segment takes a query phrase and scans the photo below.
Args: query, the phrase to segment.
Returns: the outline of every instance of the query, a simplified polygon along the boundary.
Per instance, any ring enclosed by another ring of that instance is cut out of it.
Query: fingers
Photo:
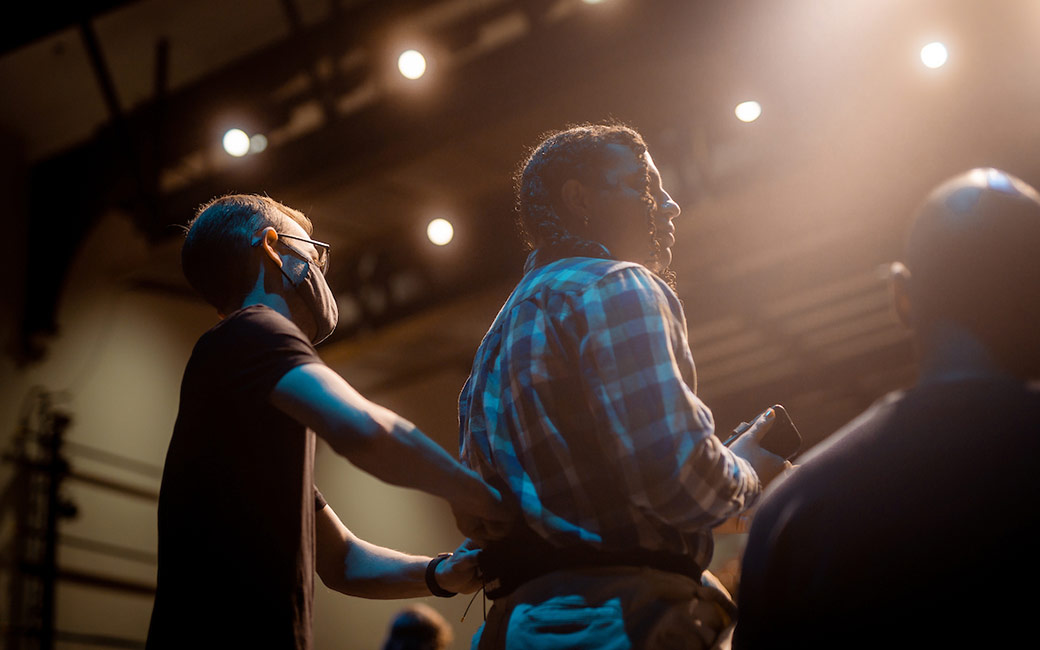
[[[493,504],[490,508],[489,512],[493,512],[503,507],[503,498],[501,492],[495,487],[485,483],[485,486],[492,500]]]
[[[515,522],[514,518],[510,518],[497,521],[490,521],[486,520],[482,522],[487,540],[494,540],[501,539],[507,536],[512,529]]]
[[[453,514],[455,518],[457,528],[468,538],[476,540],[483,541],[486,537],[484,530],[483,522],[477,517],[457,510],[453,507]]]
[[[456,553],[439,564],[436,570],[436,583],[446,590],[458,593],[471,593],[481,586],[477,561],[478,551],[467,551],[469,552]]]
[[[787,467],[791,466],[789,462],[774,454],[763,449],[760,458],[754,466],[761,482],[764,487],[770,484],[774,479],[782,474]]]
[[[769,408],[756,419],[745,434],[751,436],[756,440],[761,440],[765,433],[769,431],[775,420],[775,412],[773,408]]]
[[[504,500],[494,508],[486,511],[475,513],[464,511],[453,505],[452,510],[455,517],[457,526],[464,535],[478,542],[485,542],[505,538],[512,531],[520,517],[520,513],[514,502]]]
[[[448,571],[465,573],[474,570],[477,566],[477,558],[480,551],[466,551],[454,553],[442,563]]]
[[[512,525],[499,522],[491,522],[472,515],[455,511],[456,524],[459,530],[477,545],[506,537]]]

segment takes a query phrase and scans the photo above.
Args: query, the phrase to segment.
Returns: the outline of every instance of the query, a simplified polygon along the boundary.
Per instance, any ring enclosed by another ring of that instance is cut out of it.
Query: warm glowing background
[[[13,451],[25,405],[39,404],[37,386],[73,418],[66,451],[77,477],[63,484],[79,515],[62,522],[57,597],[58,648],[131,646],[145,637],[154,581],[154,494],[176,411],[179,378],[195,340],[216,316],[192,294],[179,273],[177,230],[200,202],[229,191],[265,193],[307,212],[316,223],[315,237],[333,244],[330,280],[341,302],[342,325],[321,356],[368,397],[409,417],[449,450],[457,445],[455,402],[480,338],[520,272],[523,255],[512,225],[510,174],[541,131],[616,116],[644,132],[667,187],[682,206],[674,257],[704,398],[723,431],[774,402],[784,403],[810,444],[822,439],[885,392],[913,382],[912,348],[888,308],[883,266],[897,257],[906,219],[929,187],[971,166],[996,165],[1039,185],[1040,103],[1040,3],[1029,0],[756,0],[352,0],[108,0],[79,13],[36,2],[5,22],[0,57],[0,185],[5,191],[4,355],[0,361],[0,450]],[[347,525],[370,541],[427,554],[450,549],[460,540],[444,503],[370,480],[322,446],[317,462],[318,484]],[[318,588],[315,627],[318,648],[376,648],[399,602],[366,602]],[[0,464],[0,541],[3,551],[0,621],[18,620],[8,596],[15,564],[14,464]],[[719,570],[731,581],[740,535],[720,536]],[[480,619],[479,601],[465,623],[456,625],[456,648],[464,648]],[[457,623],[465,601],[424,599]],[[427,238],[449,232],[436,218],[450,222],[453,236],[441,246]],[[106,479],[139,492],[118,491],[83,478]],[[216,577],[208,589],[236,590]]]

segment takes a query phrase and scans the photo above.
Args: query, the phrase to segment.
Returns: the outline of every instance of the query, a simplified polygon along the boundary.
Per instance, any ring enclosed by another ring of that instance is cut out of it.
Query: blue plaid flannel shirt
[[[678,298],[666,284],[641,265],[607,259],[565,258],[537,267],[535,251],[528,260],[524,276],[503,307],[480,345],[459,402],[461,459],[486,479],[516,495],[527,525],[556,546],[588,545],[610,551],[645,549],[687,555],[706,568],[714,549],[710,527],[750,506],[761,490],[757,475],[747,462],[733,455],[714,434],[712,413],[695,394],[695,369],[687,338],[685,317]]]

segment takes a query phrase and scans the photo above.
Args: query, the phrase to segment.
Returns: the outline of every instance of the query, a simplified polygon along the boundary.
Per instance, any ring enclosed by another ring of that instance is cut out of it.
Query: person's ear
[[[281,256],[274,250],[274,245],[278,240],[278,233],[273,227],[268,226],[254,234],[251,246],[260,246],[263,253],[271,259],[279,268],[283,266]]]
[[[563,183],[561,190],[561,197],[563,205],[571,217],[580,220],[587,219],[590,212],[590,205],[591,193],[585,185],[576,179],[569,179]]]
[[[910,294],[911,273],[907,267],[899,262],[893,262],[890,267],[890,278],[893,306],[897,315],[904,326],[912,329],[913,325],[912,308],[912,302]]]

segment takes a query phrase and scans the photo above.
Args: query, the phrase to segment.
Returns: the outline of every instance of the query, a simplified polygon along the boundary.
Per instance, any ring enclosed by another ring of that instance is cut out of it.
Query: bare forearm
[[[425,570],[431,558],[422,556],[415,556],[376,546],[360,540],[349,550],[344,564],[345,584],[347,588],[344,592],[350,595],[374,599],[391,599],[429,596],[430,592],[425,583]]]
[[[316,514],[315,526],[317,553],[317,571],[323,582],[330,588],[349,595],[379,599],[401,598],[426,596],[430,594],[425,583],[425,569],[431,558],[407,554],[374,545],[355,536],[339,519],[328,505]]]
[[[442,448],[424,435],[408,421],[376,405],[372,405],[373,410],[374,432],[360,444],[351,444],[336,450],[361,469],[391,484],[420,490],[440,497],[469,512],[484,512],[495,507],[496,500],[486,485],[475,472],[463,466]]]
[[[499,501],[498,496],[471,471],[464,467],[451,455],[416,429],[411,423],[389,410],[367,400],[329,368],[320,364],[306,364],[288,372],[277,384],[271,395],[272,402],[285,413],[314,430],[331,445],[333,449],[363,470],[391,484],[418,489],[444,498],[469,513],[487,517],[493,515]]]

